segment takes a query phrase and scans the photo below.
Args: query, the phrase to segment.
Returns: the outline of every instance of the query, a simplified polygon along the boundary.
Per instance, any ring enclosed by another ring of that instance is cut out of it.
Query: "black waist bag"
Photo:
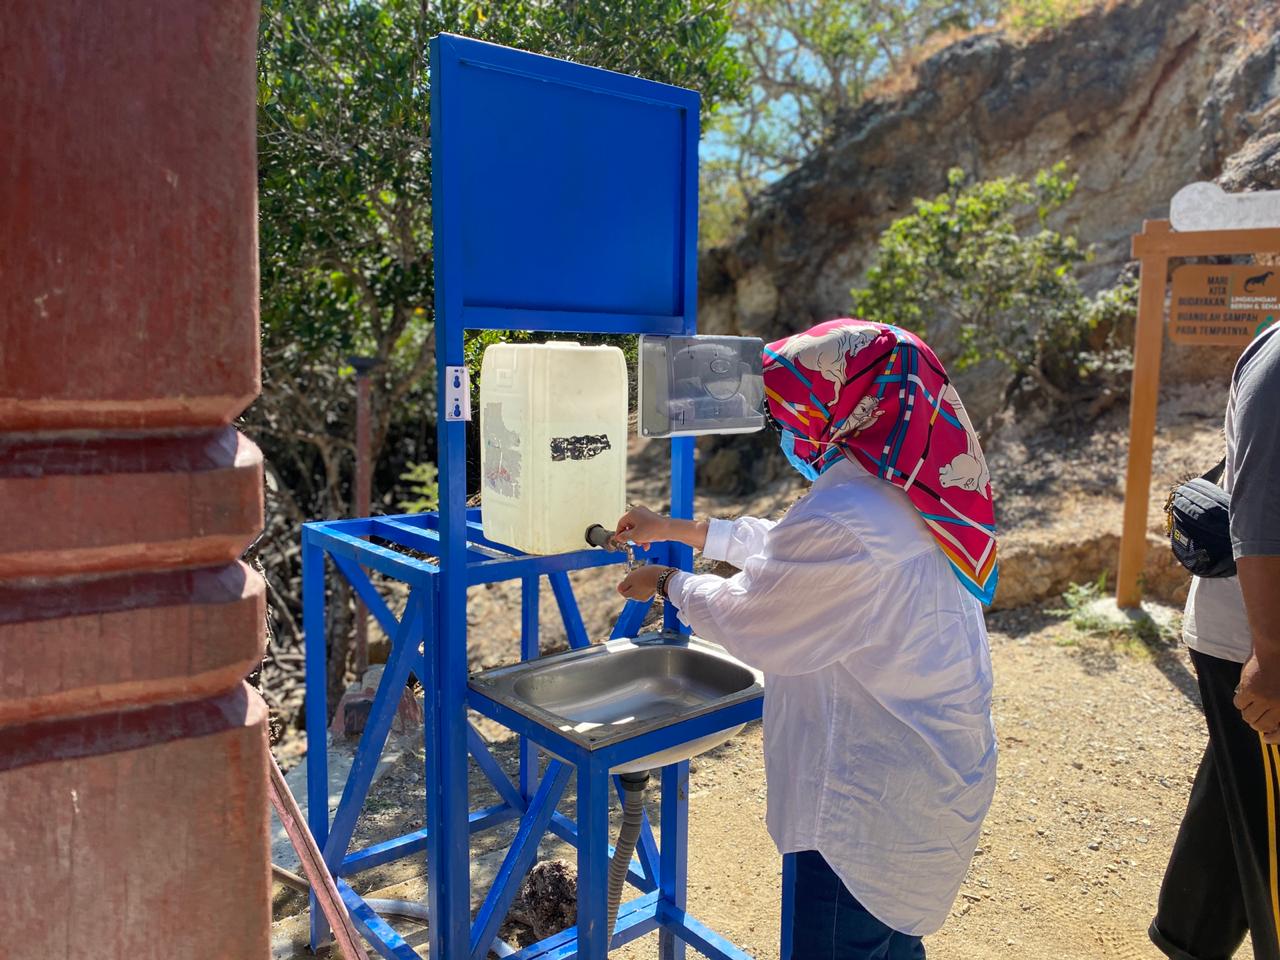
[[[1236,565],[1233,555],[1229,524],[1230,497],[1218,484],[1225,467],[1225,459],[1205,475],[1180,484],[1170,494],[1165,506],[1167,526],[1172,551],[1177,560],[1194,575],[1204,578],[1221,578],[1236,575]]]

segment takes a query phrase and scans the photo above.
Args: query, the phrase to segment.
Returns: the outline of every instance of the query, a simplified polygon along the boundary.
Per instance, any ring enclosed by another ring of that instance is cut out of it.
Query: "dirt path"
[[[1137,642],[1097,639],[1050,614],[1023,611],[990,617],[996,684],[995,715],[1001,752],[998,789],[976,858],[945,928],[927,940],[930,960],[975,960],[1011,956],[1033,960],[1156,957],[1144,934],[1203,743],[1203,721],[1185,655],[1174,643],[1149,648]],[[777,957],[780,863],[764,827],[765,797],[760,728],[755,724],[727,746],[694,762],[691,780],[689,894],[691,912],[763,960]],[[371,840],[401,827],[421,786],[417,763],[377,787],[360,837]],[[408,862],[367,875],[361,886],[388,896],[421,896],[423,883],[417,865]],[[614,953],[624,960],[655,957],[653,936]],[[476,840],[475,856],[493,858],[505,835],[496,832]],[[285,945],[298,920],[281,923],[279,958],[294,955]],[[542,855],[572,858],[572,852],[552,843]]]
[[[1155,650],[1083,636],[1069,624],[1039,614],[1011,613],[992,617],[992,646],[996,677],[995,714],[1001,751],[998,789],[978,853],[946,926],[926,943],[931,960],[980,960],[1008,956],[1037,960],[1158,957],[1144,935],[1203,742],[1203,723],[1185,655],[1174,645]],[[692,781],[690,899],[693,912],[761,958],[777,958],[778,862],[765,832],[759,729],[738,739],[733,751],[697,768]]]

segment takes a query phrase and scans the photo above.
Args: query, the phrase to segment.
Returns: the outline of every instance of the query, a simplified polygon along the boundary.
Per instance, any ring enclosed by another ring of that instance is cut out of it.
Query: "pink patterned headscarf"
[[[993,503],[988,469],[977,436],[957,392],[933,351],[918,336],[894,326],[841,318],[818,325],[805,332],[769,344],[764,350],[764,382],[771,414],[792,434],[793,454],[820,474],[843,457],[859,463],[874,475],[904,490],[939,544],[964,586],[984,603],[992,602],[998,578]]]

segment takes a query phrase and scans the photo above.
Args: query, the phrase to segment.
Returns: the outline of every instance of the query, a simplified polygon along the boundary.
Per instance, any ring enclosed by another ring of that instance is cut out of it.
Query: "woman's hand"
[[[662,541],[670,539],[670,519],[642,506],[632,508],[620,518],[616,526],[615,539],[619,541],[630,540],[647,550],[653,542]]]
[[[659,565],[645,565],[632,570],[618,586],[618,592],[624,597],[630,600],[646,601],[652,599],[655,594],[658,580],[662,574],[670,568]]]

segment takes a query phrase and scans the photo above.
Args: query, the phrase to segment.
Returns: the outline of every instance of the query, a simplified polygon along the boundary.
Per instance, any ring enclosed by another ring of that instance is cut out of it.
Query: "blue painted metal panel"
[[[438,264],[454,286],[445,296],[467,313],[451,313],[448,319],[485,327],[562,330],[584,314],[575,329],[609,332],[628,322],[633,332],[672,330],[679,318],[688,323],[687,297],[696,264],[687,256],[696,243],[696,179],[689,176],[697,146],[699,97],[693,92],[451,36],[432,41],[432,91],[445,90],[432,110],[436,179],[435,206],[448,205],[444,221],[452,230],[436,237]]]
[[[539,332],[640,334],[644,333],[675,335],[682,333],[684,324],[681,315],[659,315],[649,316],[589,311],[579,312],[490,307],[466,307],[463,312],[463,323],[469,329],[516,329]]]

